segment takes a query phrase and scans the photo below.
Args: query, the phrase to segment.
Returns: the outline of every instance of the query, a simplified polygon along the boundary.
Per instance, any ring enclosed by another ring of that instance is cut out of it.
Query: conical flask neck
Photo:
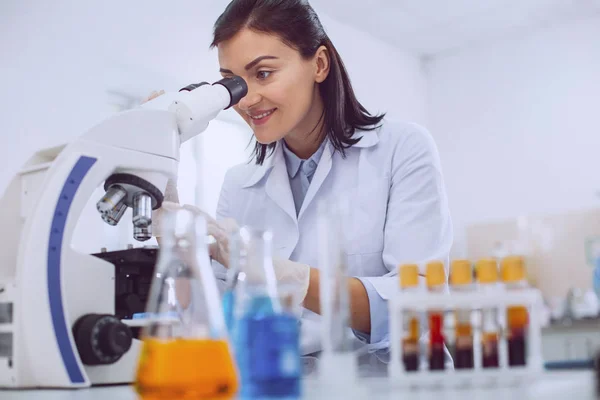
[[[209,337],[220,337],[225,333],[223,317],[220,308],[220,301],[215,279],[208,254],[206,235],[206,223],[203,217],[188,210],[167,211],[162,222],[164,228],[161,242],[160,251],[148,300],[147,311],[152,314],[175,316],[176,322],[160,319],[148,332],[153,336]]]
[[[240,264],[240,269],[244,276],[245,285],[257,288],[263,287],[266,293],[273,293],[275,296],[277,289],[277,282],[273,266],[272,245],[272,233],[269,231],[263,231],[246,228],[242,228],[240,234],[243,244],[243,249],[244,255],[243,260]]]

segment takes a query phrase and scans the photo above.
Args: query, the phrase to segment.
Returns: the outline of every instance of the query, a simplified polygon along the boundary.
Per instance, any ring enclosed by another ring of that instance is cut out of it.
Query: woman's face
[[[221,74],[225,77],[235,74],[245,79],[248,86],[248,93],[234,108],[251,127],[258,142],[262,144],[272,143],[294,132],[308,129],[306,133],[315,127],[307,127],[314,111],[315,96],[318,96],[317,84],[325,79],[322,62],[319,62],[320,51],[311,59],[303,59],[298,51],[284,44],[277,36],[254,32],[248,29],[243,29],[235,37],[218,45],[218,55]]]

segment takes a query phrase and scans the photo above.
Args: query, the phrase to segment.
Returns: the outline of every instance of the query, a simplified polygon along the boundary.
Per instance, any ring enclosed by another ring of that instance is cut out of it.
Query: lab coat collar
[[[277,205],[290,216],[290,218],[296,223],[296,210],[284,156],[281,141],[278,142],[272,158],[273,158],[271,170],[267,178],[265,186],[265,191],[268,197]]]
[[[351,147],[364,148],[368,148],[376,145],[379,141],[378,130],[370,131],[356,130],[354,134],[352,135],[352,139],[360,139],[360,141]]]
[[[282,141],[278,141],[272,154],[266,158],[262,165],[258,166],[251,176],[241,187],[248,188],[254,186],[266,176],[270,170],[265,187],[267,195],[296,222],[296,214],[295,205],[291,189],[282,147]]]
[[[302,168],[303,173],[308,176],[311,176],[311,180],[320,159],[328,140],[325,138],[314,153],[307,159],[302,159],[292,152],[284,141],[282,141],[282,147],[289,177],[294,178]]]
[[[243,188],[251,187],[258,183],[273,167],[275,163],[283,163],[285,166],[285,157],[283,153],[283,141],[279,140],[276,144],[276,146],[272,154],[264,160],[263,165],[257,167],[257,168],[247,181],[243,184]],[[360,139],[360,141],[352,146],[358,148],[368,148],[376,145],[379,141],[378,130],[370,131],[356,130],[351,139]],[[331,157],[331,153],[327,156]],[[329,147],[329,143],[328,145],[324,147]]]
[[[332,149],[333,147],[328,139],[324,143],[322,153],[318,162],[317,167],[305,197],[298,215],[298,220],[302,217],[308,207],[309,206],[331,170],[333,154]]]
[[[262,165],[259,165],[246,182],[241,186],[244,188],[248,188],[253,186],[259,182],[267,173],[273,166],[275,158],[281,158],[284,163],[283,157],[284,159],[282,148],[281,149],[282,144],[281,141],[278,141],[274,150],[272,154],[267,157],[264,161]]]

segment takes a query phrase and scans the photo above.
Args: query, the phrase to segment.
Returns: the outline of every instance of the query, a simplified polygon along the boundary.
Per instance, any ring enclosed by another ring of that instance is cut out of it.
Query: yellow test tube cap
[[[440,285],[446,283],[446,276],[445,272],[444,265],[441,261],[432,261],[426,264],[426,282],[428,287]]]
[[[476,266],[476,270],[477,280],[481,283],[494,283],[498,281],[498,270],[496,260],[491,258],[485,258],[477,261]]]
[[[401,288],[413,287],[418,286],[418,264],[404,264],[399,266],[400,284]]]
[[[472,283],[472,270],[471,263],[467,260],[453,260],[451,264],[450,275],[450,283],[454,285],[459,285],[468,284]]]
[[[507,256],[501,260],[501,274],[503,282],[515,282],[520,281],[525,279],[525,269],[523,257],[519,256]]]

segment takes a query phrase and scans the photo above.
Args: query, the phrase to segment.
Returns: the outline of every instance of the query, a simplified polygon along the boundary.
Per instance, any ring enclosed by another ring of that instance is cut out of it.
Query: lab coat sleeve
[[[388,337],[387,306],[380,303],[391,298],[398,289],[397,270],[401,263],[417,263],[422,267],[428,260],[441,260],[448,264],[448,259],[453,240],[453,229],[447,201],[440,161],[436,146],[430,134],[423,128],[417,125],[409,125],[410,129],[397,144],[394,151],[390,175],[391,179],[384,233],[383,261],[388,273],[378,277],[360,277],[369,293],[368,281],[380,297],[370,293],[369,297],[371,312],[371,333],[370,344]],[[380,312],[383,308],[387,313]],[[375,305],[379,310],[374,311]]]

